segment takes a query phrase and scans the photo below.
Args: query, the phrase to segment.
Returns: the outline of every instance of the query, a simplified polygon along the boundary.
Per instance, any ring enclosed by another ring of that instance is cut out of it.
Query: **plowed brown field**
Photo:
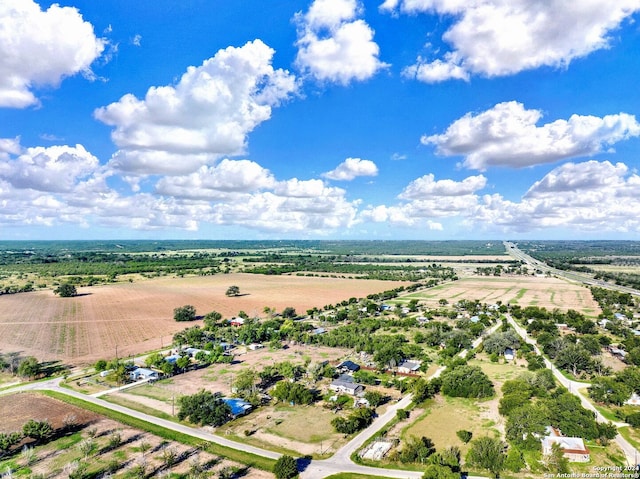
[[[211,276],[179,278],[162,278],[137,282],[80,288],[78,297],[61,298],[48,291],[42,291],[0,296],[0,352],[18,351],[26,355],[34,355],[40,360],[61,360],[68,364],[89,364],[100,358],[114,358],[117,350],[119,357],[137,354],[169,344],[174,333],[201,321],[191,323],[178,323],[173,320],[173,309],[191,303],[201,316],[215,309],[225,317],[236,316],[241,310],[252,316],[262,316],[265,305],[280,311],[289,306],[302,314],[308,309],[338,302],[353,297],[361,297],[395,288],[406,283],[386,281],[290,276],[270,276],[246,274],[228,274]],[[226,297],[225,292],[230,285],[237,285],[242,295],[237,297]]]

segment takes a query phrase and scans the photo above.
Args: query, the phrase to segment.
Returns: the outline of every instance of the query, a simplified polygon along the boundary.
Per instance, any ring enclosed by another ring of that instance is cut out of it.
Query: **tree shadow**
[[[312,461],[312,457],[308,455],[296,459],[296,466],[298,471],[301,472],[305,471],[308,468]]]

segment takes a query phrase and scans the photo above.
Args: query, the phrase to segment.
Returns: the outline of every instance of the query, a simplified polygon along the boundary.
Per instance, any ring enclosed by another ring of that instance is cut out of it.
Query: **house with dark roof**
[[[345,373],[349,373],[351,374],[358,371],[361,367],[359,365],[349,360],[346,360],[339,364],[336,369],[340,372]]]

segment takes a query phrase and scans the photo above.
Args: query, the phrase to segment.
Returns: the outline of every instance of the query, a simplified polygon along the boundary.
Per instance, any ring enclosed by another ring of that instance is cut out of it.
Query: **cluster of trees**
[[[369,426],[372,422],[375,415],[375,412],[373,408],[367,408],[365,407],[356,409],[347,416],[345,417],[337,417],[332,420],[331,424],[337,432],[344,434],[352,434]]]
[[[492,382],[480,367],[463,364],[448,369],[443,372],[441,376],[441,390],[444,395],[455,397],[478,398],[486,398],[494,396],[494,387]]]
[[[24,378],[34,379],[47,373],[40,362],[34,356],[21,357],[19,353],[9,353],[5,355],[0,353],[0,371],[6,371],[13,375],[17,375]]]
[[[203,389],[199,392],[192,395],[182,396],[178,399],[179,408],[178,417],[181,420],[187,420],[192,423],[202,425],[221,426],[232,418],[232,414],[231,407],[223,401],[220,396]]]
[[[563,388],[557,388],[551,371],[547,369],[539,371],[523,373],[517,379],[505,381],[502,388],[503,394],[499,404],[499,412],[507,417],[506,428],[506,437],[515,446],[523,450],[539,450],[541,446],[539,437],[543,435],[547,426],[558,428],[565,436],[576,436],[588,439],[599,439],[604,442],[613,438],[617,434],[615,426],[596,422],[594,413],[583,408],[579,399]]]
[[[313,403],[316,398],[315,392],[296,382],[291,382],[287,380],[282,380],[277,383],[271,391],[271,396],[281,401],[290,403],[294,405],[307,405]]]
[[[53,436],[55,431],[49,422],[45,420],[41,421],[31,419],[24,424],[23,425],[22,430],[18,432],[0,433],[0,455],[3,455],[9,452],[12,447],[20,443],[25,438],[30,438],[39,443],[47,441]]]
[[[629,399],[632,393],[640,391],[640,368],[636,366],[630,366],[617,372],[612,376],[607,376],[597,377],[592,380],[589,390],[589,396],[595,401],[599,403],[609,405],[622,406],[625,401]]]
[[[267,257],[261,256],[254,259],[261,264],[243,270],[248,273],[271,275],[291,274],[297,272],[317,272],[348,275],[357,274],[361,278],[383,280],[399,280],[418,281],[428,278],[435,278],[441,280],[453,280],[458,278],[452,267],[435,264],[414,266],[398,265],[379,263],[361,262],[350,256],[304,255],[285,255],[275,254]],[[245,262],[250,262],[251,258],[246,258]]]

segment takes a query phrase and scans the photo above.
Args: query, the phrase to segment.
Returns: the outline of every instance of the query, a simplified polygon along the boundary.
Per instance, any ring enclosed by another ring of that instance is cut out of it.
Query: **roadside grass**
[[[640,433],[637,429],[630,426],[618,428],[618,432],[622,435],[622,437],[628,441],[634,448],[639,449],[640,447]]]
[[[623,422],[623,420],[616,416],[615,411],[611,409],[597,404],[593,402],[593,401],[589,396],[588,392],[588,388],[582,388],[578,390],[587,400],[591,404],[595,407],[600,414],[606,419],[613,422]]]
[[[128,394],[151,398],[171,404],[172,398],[176,399],[182,395],[164,387],[164,385],[159,382],[154,384],[145,384],[125,390]]]
[[[102,397],[102,399],[115,404],[126,407],[133,410],[147,414],[152,416],[179,423],[176,417],[174,417],[162,411],[144,405],[140,403],[123,397],[116,394],[110,394]]]
[[[83,400],[68,396],[65,394],[52,391],[43,391],[43,394],[76,406],[99,414],[124,424],[150,433],[165,439],[178,442],[187,445],[204,448],[212,454],[221,456],[248,466],[271,472],[276,461],[274,460],[214,443],[204,441],[186,434],[171,430],[158,425],[123,414]]]

